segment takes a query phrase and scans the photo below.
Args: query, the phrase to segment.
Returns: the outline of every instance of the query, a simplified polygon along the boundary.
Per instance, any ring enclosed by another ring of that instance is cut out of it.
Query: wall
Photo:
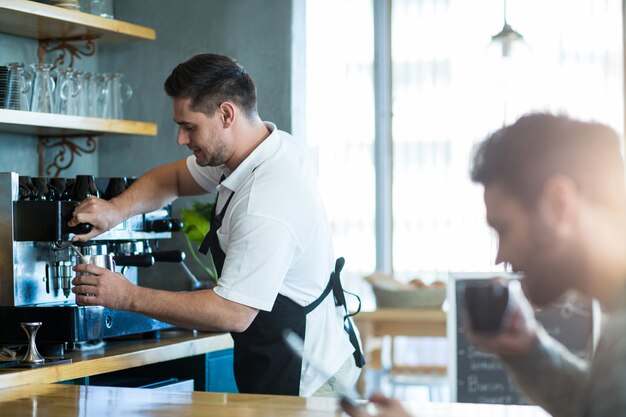
[[[188,0],[176,2],[168,0],[116,1],[116,18],[152,27],[157,31],[157,40],[153,42],[141,41],[129,44],[105,46],[99,50],[100,71],[116,70],[125,74],[125,79],[134,88],[134,95],[125,108],[126,119],[157,122],[159,132],[156,137],[107,137],[100,140],[99,167],[101,176],[140,175],[157,165],[189,156],[189,151],[176,145],[177,126],[172,119],[171,99],[163,93],[163,82],[175,66],[198,53],[209,52],[233,56],[247,69],[257,84],[259,113],[264,120],[271,120],[284,130],[291,131],[292,91],[292,0]],[[186,289],[188,282],[181,275],[180,267],[176,265],[159,265],[141,272],[140,281],[144,285],[170,289]],[[180,235],[169,241],[163,242],[163,249],[186,248],[186,244]],[[176,211],[190,204],[190,199],[181,199],[175,203]],[[187,263],[196,271],[193,260]]]
[[[157,33],[157,40],[153,42],[138,41],[133,44],[104,46],[99,53],[101,71],[116,70],[125,74],[125,78],[134,90],[134,95],[125,108],[127,119],[158,122],[159,135],[155,138],[111,137],[102,142],[99,154],[101,175],[139,175],[158,164],[172,161],[187,156],[189,152],[175,143],[177,127],[172,119],[171,101],[163,91],[163,83],[174,67],[197,53],[208,52],[230,55],[236,58],[254,78],[258,86],[259,112],[263,119],[275,121],[282,129],[290,130],[291,98],[291,0],[251,0],[243,1],[221,0],[187,0],[180,2],[164,0],[117,1],[115,12],[117,18],[154,27]]]
[[[0,172],[14,171],[20,174],[34,176],[38,175],[37,138],[33,136],[14,134],[0,133]],[[1,33],[0,27],[0,65],[12,62],[24,62],[28,64],[36,62],[38,44],[36,40]],[[78,173],[91,174],[98,174],[98,161],[96,153],[78,158],[75,165],[62,175],[73,176]],[[97,70],[98,56],[83,59],[74,66],[87,71]],[[48,151],[46,161],[53,154]]]

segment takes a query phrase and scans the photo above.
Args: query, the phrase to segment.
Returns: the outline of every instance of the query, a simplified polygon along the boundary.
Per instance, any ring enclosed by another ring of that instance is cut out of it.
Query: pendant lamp
[[[501,54],[502,58],[507,58],[511,57],[513,48],[517,44],[525,45],[523,36],[512,28],[507,22],[507,1],[503,0],[504,4],[504,22],[502,30],[494,36],[493,34],[491,43],[498,45],[501,50]]]

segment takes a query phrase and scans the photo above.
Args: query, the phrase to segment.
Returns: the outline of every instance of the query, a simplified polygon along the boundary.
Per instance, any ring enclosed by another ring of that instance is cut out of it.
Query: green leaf
[[[209,251],[208,257],[209,265],[205,264],[198,256],[191,243],[200,245],[210,230],[210,221],[211,213],[214,203],[203,203],[196,201],[193,204],[191,209],[185,209],[181,210],[181,219],[184,225],[182,231],[186,238],[192,256],[196,262],[213,282],[217,284],[217,273]]]
[[[209,218],[205,216],[204,212],[199,212],[194,208],[192,209],[183,209],[181,212],[181,219],[184,225],[182,231],[193,243],[200,244],[210,229],[210,223]]]

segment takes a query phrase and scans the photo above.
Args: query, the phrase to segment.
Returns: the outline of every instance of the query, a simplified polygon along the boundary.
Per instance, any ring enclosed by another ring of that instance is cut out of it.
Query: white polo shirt
[[[271,311],[278,293],[305,307],[316,300],[326,287],[335,262],[330,230],[318,190],[314,171],[308,159],[305,144],[285,132],[278,130],[273,123],[264,122],[271,133],[232,173],[225,167],[200,167],[192,155],[187,160],[187,167],[197,183],[209,192],[218,189],[218,214],[234,190],[234,195],[225,213],[221,227],[217,233],[221,247],[226,256],[221,276],[214,291],[223,298],[261,310]],[[334,375],[354,350],[343,327],[343,307],[336,308],[332,292],[318,307],[307,315],[304,356],[321,366],[326,374]],[[300,384],[300,396],[309,396],[327,381],[303,363]],[[222,174],[227,178],[219,185]]]

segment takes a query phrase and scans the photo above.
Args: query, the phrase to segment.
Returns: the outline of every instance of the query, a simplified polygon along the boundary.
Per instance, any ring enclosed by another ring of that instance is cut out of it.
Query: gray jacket
[[[515,361],[505,361],[506,365],[520,389],[533,402],[541,406],[555,417],[626,417],[626,303],[621,303],[611,316],[602,333],[591,363],[586,362],[568,351],[565,347],[551,337],[541,327],[536,348],[523,358]]]

